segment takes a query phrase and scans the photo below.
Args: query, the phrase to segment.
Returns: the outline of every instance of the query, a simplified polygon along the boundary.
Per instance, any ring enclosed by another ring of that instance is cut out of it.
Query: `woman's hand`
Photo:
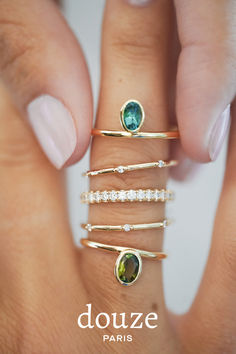
[[[1,77],[7,87],[14,102],[21,113],[22,119],[27,117],[42,148],[52,163],[58,168],[70,165],[80,160],[87,148],[89,142],[92,118],[92,99],[90,81],[85,60],[80,47],[75,37],[66,23],[57,6],[56,1],[50,0],[39,1],[35,0],[0,0],[0,67]]]
[[[109,353],[114,352],[153,353],[234,353],[236,349],[235,333],[236,329],[235,233],[236,227],[234,212],[236,206],[235,183],[236,148],[235,144],[236,126],[232,123],[226,176],[217,214],[212,248],[203,281],[195,301],[189,313],[181,318],[169,317],[165,307],[163,293],[161,263],[143,260],[143,272],[136,284],[130,287],[123,287],[114,279],[113,270],[116,256],[97,250],[86,249],[78,251],[74,247],[68,222],[62,177],[46,160],[20,113],[14,108],[5,88],[1,88],[0,125],[0,184],[1,188],[0,211],[0,353]],[[168,118],[174,110],[170,103],[170,92],[174,79],[173,60],[176,47],[175,42],[174,9],[170,0],[154,1],[144,8],[133,7],[120,0],[108,0],[105,12],[103,31],[101,91],[96,126],[100,128],[119,129],[119,109],[128,98],[137,98],[143,105],[147,114],[143,130],[166,130],[169,125]],[[167,142],[126,140],[96,137],[93,143],[90,167],[95,168],[149,161],[169,158]],[[88,222],[95,223],[125,223],[150,222],[164,218],[164,205],[157,203],[111,204],[91,205]],[[150,313],[157,312],[159,316],[158,327],[152,330],[146,327],[139,329],[81,329],[77,324],[77,317],[85,311],[88,303],[92,304],[94,317],[100,312],[117,313],[125,312],[127,316],[132,312]],[[165,188],[167,176],[167,169],[133,172],[125,175],[97,177],[91,178],[91,189]],[[91,233],[91,239],[106,243],[153,250],[162,250],[162,232],[145,231],[131,233]],[[103,334],[112,335],[132,335],[133,342],[103,342]],[[200,106],[203,98],[198,100]]]

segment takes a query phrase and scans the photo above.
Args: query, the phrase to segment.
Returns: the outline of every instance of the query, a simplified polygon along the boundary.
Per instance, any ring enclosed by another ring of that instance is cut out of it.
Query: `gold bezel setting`
[[[119,283],[125,286],[130,286],[134,284],[139,278],[141,274],[142,270],[142,259],[139,253],[138,252],[131,249],[127,249],[123,251],[122,251],[117,258],[114,269],[114,273],[116,278]],[[119,265],[122,259],[126,254],[130,254],[134,255],[137,259],[139,264],[138,272],[134,280],[130,282],[125,282],[120,279],[119,274]]]
[[[120,113],[120,121],[122,126],[126,131],[132,133],[130,134],[134,134],[138,132],[142,126],[144,122],[145,118],[145,114],[144,109],[140,102],[139,101],[134,99],[129,99],[131,100],[126,101],[121,108]],[[128,129],[128,127],[126,125],[124,118],[124,113],[126,108],[128,104],[132,103],[132,102],[136,104],[140,107],[141,111],[141,121],[138,127],[134,130]]]

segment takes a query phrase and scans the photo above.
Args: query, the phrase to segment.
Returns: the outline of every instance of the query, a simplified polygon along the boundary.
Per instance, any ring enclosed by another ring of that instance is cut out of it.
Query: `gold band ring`
[[[167,257],[166,253],[160,252],[151,252],[143,250],[126,247],[116,246],[104,244],[83,238],[80,242],[83,246],[102,250],[111,252],[120,253],[116,261],[114,269],[114,273],[118,281],[123,285],[129,286],[135,283],[135,282],[139,277],[141,273],[142,269],[142,261],[141,256],[153,260],[161,260]]]
[[[179,132],[176,130],[171,131],[153,132],[139,132],[133,133],[125,131],[107,130],[93,128],[91,132],[93,136],[114,137],[125,138],[134,138],[155,139],[165,139],[163,140],[177,139],[180,137]]]
[[[97,170],[89,171],[88,171],[82,175],[89,177],[105,174],[113,173],[117,173],[121,174],[127,172],[138,170],[154,168],[160,168],[176,166],[179,162],[175,160],[166,161],[160,160],[159,161],[144,163],[128,165],[124,166],[122,165],[115,167],[106,168]]]
[[[149,258],[150,259],[155,260],[159,260],[163,259],[167,257],[167,254],[166,254],[162,252],[152,252],[138,249],[126,247],[110,245],[104,244],[97,242],[89,240],[86,238],[82,238],[81,240],[81,244],[84,246],[97,249],[101,249],[105,251],[114,252],[119,253],[127,250],[132,250],[139,253],[141,257]]]
[[[109,130],[99,129],[93,128],[91,134],[94,136],[116,137],[123,138],[139,138],[160,139],[175,139],[179,138],[179,133],[177,129],[172,130],[168,131],[152,132],[141,132],[140,129],[144,122],[145,118],[145,113],[143,107],[140,102],[134,99],[131,99],[124,103],[125,104],[121,107],[120,114],[120,121],[121,125],[125,131],[113,130]]]
[[[134,224],[114,225],[101,225],[83,224],[81,225],[82,227],[83,228],[89,232],[96,231],[125,231],[123,232],[135,231],[144,230],[165,228],[169,225],[171,224],[171,220],[166,219],[160,222],[150,223],[138,224]]]
[[[106,191],[108,190],[102,191],[93,191],[85,192],[81,194],[81,202],[88,204],[100,203],[115,202],[164,202],[169,201],[174,199],[174,192],[170,190],[149,189],[145,190],[141,189],[135,190],[118,190]]]

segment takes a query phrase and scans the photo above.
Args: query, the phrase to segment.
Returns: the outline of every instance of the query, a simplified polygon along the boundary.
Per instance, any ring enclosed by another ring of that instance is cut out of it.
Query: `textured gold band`
[[[140,131],[133,133],[126,131],[107,130],[99,129],[94,128],[93,130],[92,128],[91,134],[94,136],[112,137],[123,138],[134,138],[155,139],[165,139],[163,140],[170,139],[178,139],[180,136],[178,131],[176,130],[171,131],[155,132],[140,132]]]
[[[82,238],[80,242],[84,246],[97,249],[101,249],[105,251],[120,253],[129,250],[131,250],[138,253],[141,257],[143,257],[155,260],[159,260],[163,259],[167,257],[167,254],[166,254],[162,252],[151,252],[143,250],[126,247],[110,245],[104,244],[86,239],[87,238]]]
[[[169,225],[171,224],[171,220],[166,219],[160,222],[151,223],[135,224],[114,225],[101,225],[83,224],[81,225],[82,227],[83,228],[89,232],[96,231],[118,231],[123,232],[135,231],[144,230],[165,228]]]
[[[179,162],[175,160],[166,161],[160,160],[158,161],[151,162],[145,163],[126,165],[124,166],[122,165],[115,167],[106,168],[97,170],[89,171],[88,171],[82,175],[89,177],[105,174],[113,173],[117,173],[121,174],[127,172],[138,170],[148,169],[153,168],[160,168],[176,166]]]

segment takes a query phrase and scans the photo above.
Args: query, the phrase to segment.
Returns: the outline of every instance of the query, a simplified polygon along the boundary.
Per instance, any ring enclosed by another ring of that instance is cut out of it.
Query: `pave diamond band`
[[[115,231],[126,232],[143,230],[158,229],[163,229],[167,227],[167,226],[171,224],[171,221],[167,219],[164,220],[159,222],[152,223],[138,224],[134,224],[114,225],[100,225],[84,224],[80,225],[89,232],[96,231]]]
[[[162,190],[156,189],[141,189],[135,190],[132,189],[128,190],[96,191],[85,192],[81,194],[81,202],[83,203],[90,204],[108,202],[164,202],[169,201],[174,199],[174,192],[170,190],[160,189]]]
[[[121,174],[125,172],[128,172],[138,170],[154,168],[160,168],[167,167],[176,166],[178,162],[176,160],[172,160],[168,161],[159,160],[159,161],[144,163],[128,165],[124,166],[122,165],[115,167],[106,168],[97,170],[89,171],[83,174],[84,176],[91,177],[99,175],[107,174],[112,173],[117,173]]]

